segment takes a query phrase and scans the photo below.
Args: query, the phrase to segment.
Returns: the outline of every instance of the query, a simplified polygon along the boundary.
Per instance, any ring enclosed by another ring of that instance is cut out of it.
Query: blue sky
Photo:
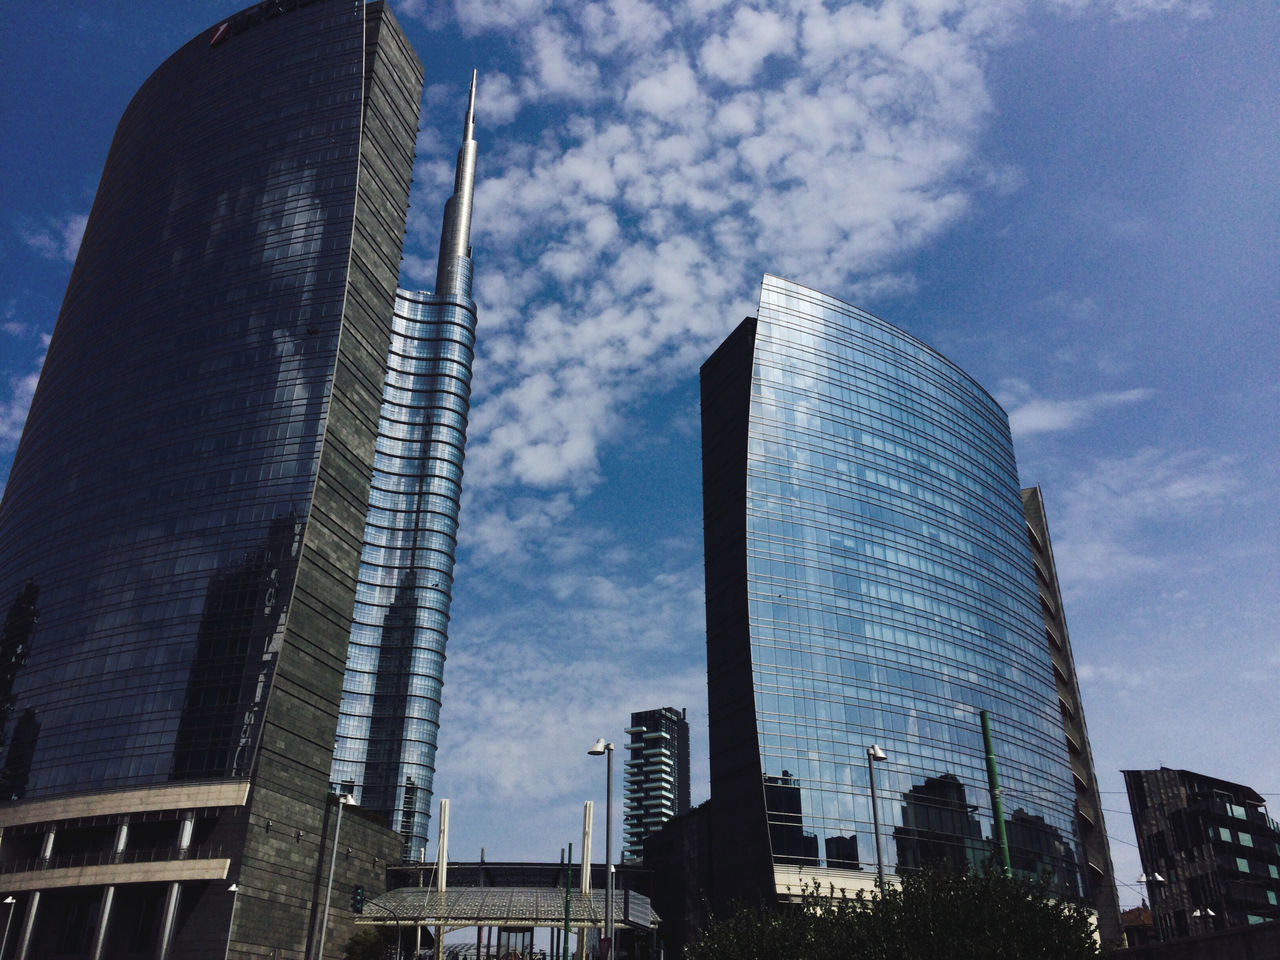
[[[474,234],[480,345],[435,796],[452,799],[453,857],[552,858],[579,833],[583,799],[602,801],[603,766],[584,752],[599,734],[620,741],[631,709],[684,705],[695,728],[694,801],[707,796],[697,365],[753,306],[764,271],[817,287],[892,321],[939,349],[985,384],[1011,414],[1023,483],[1043,486],[1124,905],[1137,903],[1139,867],[1119,770],[1164,764],[1249,783],[1280,807],[1278,428],[1280,155],[1279,13],[1272,0],[883,0],[879,3],[523,0],[391,1],[429,71],[402,284],[429,286],[471,67],[480,70],[476,132],[480,151]],[[115,124],[135,89],[169,52],[237,7],[234,2],[6,5],[0,13],[0,147],[0,475],[6,473]]]

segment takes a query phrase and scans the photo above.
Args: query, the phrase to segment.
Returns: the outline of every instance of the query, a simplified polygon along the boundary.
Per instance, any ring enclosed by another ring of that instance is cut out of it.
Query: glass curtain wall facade
[[[1077,893],[1071,772],[1039,614],[1007,417],[980,385],[945,358],[894,326],[819,292],[767,275],[755,318],[746,319],[702,368],[702,394],[711,786],[715,819],[713,900],[772,898],[827,870],[873,878],[876,868],[870,776],[875,775],[883,866],[889,874],[939,860],[976,867],[991,855],[992,818],[979,711],[990,710],[1015,866],[1031,874],[1048,870],[1063,893]],[[875,744],[888,755],[869,772],[868,749]]]
[[[0,876],[16,897],[9,948],[21,956],[222,956],[227,949],[302,951],[317,935],[311,895],[315,862],[334,815],[327,783],[359,560],[358,541],[373,463],[378,408],[412,169],[423,67],[383,4],[299,0],[257,4],[200,33],[159,67],[136,93],[117,128],[0,508],[0,609],[8,610],[2,646],[18,655],[3,675],[5,719],[0,735]],[[352,816],[343,840],[386,851]]]
[[[351,794],[364,809],[374,812],[402,837],[406,859],[422,859],[427,842],[455,553],[477,311],[471,295],[472,262],[469,235],[476,155],[473,80],[452,196],[446,204],[435,293],[397,293],[376,453],[331,779],[336,790]]]

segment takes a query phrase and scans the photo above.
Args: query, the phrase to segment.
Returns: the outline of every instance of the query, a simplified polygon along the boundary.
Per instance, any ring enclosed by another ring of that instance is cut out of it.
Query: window
[[[1225,842],[1231,842],[1232,838],[1232,833],[1229,828],[1221,827],[1217,827],[1220,839]]]
[[[1242,831],[1239,834],[1239,843],[1244,846],[1249,847],[1253,847],[1253,840],[1250,834]]]
[[[1236,860],[1237,868],[1240,872],[1249,873],[1250,869],[1248,859],[1237,857]]]

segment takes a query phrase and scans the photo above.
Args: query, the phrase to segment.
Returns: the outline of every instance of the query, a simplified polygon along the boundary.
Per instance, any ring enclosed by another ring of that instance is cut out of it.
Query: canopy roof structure
[[[562,927],[565,923],[565,894],[563,890],[549,887],[461,887],[442,891],[429,887],[404,887],[391,890],[365,904],[364,913],[354,919],[358,925],[388,926],[397,923],[415,926],[438,926],[450,929],[473,926]],[[657,926],[659,917],[653,913],[648,897],[629,891],[616,890],[616,923],[647,930]],[[575,890],[570,894],[568,926],[574,929],[603,927],[605,908],[604,890],[584,894]]]

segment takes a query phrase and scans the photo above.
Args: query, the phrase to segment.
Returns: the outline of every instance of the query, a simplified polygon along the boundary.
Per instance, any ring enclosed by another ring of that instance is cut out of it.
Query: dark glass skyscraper
[[[624,765],[624,841],[622,855],[624,860],[642,859],[645,838],[669,820],[688,812],[690,804],[689,727],[685,711],[669,707],[632,712],[626,748],[629,756]]]
[[[1237,926],[1280,921],[1280,825],[1268,815],[1265,798],[1248,786],[1189,771],[1162,767],[1154,770],[1124,770],[1124,775],[1146,889],[1159,938],[1165,940]]]
[[[335,810],[328,788],[416,137],[422,67],[385,5],[323,0],[259,3],[193,38],[145,81],[119,123],[0,509],[0,608],[7,611],[3,635],[0,890],[16,896],[10,945],[17,956],[222,958],[229,948],[299,955],[319,939],[317,867],[332,841]],[[342,823],[344,845],[357,850],[349,868],[374,889],[382,882],[372,860],[399,854],[396,836],[352,812]]]
[[[376,456],[331,780],[340,792],[353,794],[361,807],[379,814],[403,837],[406,858],[420,859],[427,842],[457,529],[476,319],[471,292],[472,265],[469,238],[476,156],[473,80],[452,195],[446,205],[434,294],[400,292],[396,300]]]
[[[902,331],[839,300],[774,277],[764,278],[757,316],[743,322],[702,368],[702,390],[709,714],[715,900],[783,898],[813,878],[849,889],[872,883],[879,855],[890,875],[937,861],[977,867],[991,855],[992,810],[988,795],[980,711],[990,711],[1015,869],[1051,875],[1062,893],[1077,893],[1072,777],[1039,609],[1007,417],[980,385],[949,361]],[[873,817],[870,776],[875,776],[879,803]],[[881,747],[888,759],[869,761],[871,747]]]

